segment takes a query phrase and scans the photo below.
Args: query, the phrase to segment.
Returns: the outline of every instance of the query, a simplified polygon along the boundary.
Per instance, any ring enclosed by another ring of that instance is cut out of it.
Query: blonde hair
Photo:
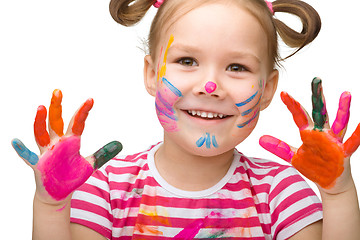
[[[317,36],[321,28],[321,20],[315,9],[305,2],[298,0],[276,0],[272,3],[274,15],[278,12],[287,13],[298,16],[302,23],[302,31],[298,32],[293,29],[275,17],[268,7],[267,3],[263,0],[228,0],[238,4],[245,9],[257,19],[263,28],[268,38],[268,55],[272,69],[276,65],[280,65],[280,61],[292,56],[304,47],[313,41]],[[181,17],[188,12],[206,3],[218,1],[220,0],[196,0],[191,1],[185,0],[167,0],[162,4],[154,18],[150,30],[148,40],[149,53],[154,60],[158,41],[162,30],[164,30],[165,24],[169,24],[170,21],[175,22],[177,18]],[[110,11],[111,15],[115,21],[125,26],[131,26],[139,22],[150,8],[154,4],[155,0],[110,0]],[[283,59],[280,57],[278,47],[278,34],[285,44],[290,47],[295,49],[293,53]]]

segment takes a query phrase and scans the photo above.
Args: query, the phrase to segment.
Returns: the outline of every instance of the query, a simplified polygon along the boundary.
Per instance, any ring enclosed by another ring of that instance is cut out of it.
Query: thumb
[[[112,141],[101,148],[92,155],[86,159],[90,162],[89,163],[93,165],[93,167],[95,170],[101,167],[106,163],[113,158],[121,151],[123,147],[121,143],[117,141]]]
[[[32,166],[36,165],[39,159],[39,157],[34,153],[27,148],[20,140],[15,138],[16,139],[13,139],[11,143],[13,147],[17,153],[28,165],[31,164]]]
[[[295,148],[292,147],[286,143],[274,137],[267,135],[265,135],[260,138],[259,143],[264,149],[281,158],[289,163],[291,163],[292,158],[296,152]]]

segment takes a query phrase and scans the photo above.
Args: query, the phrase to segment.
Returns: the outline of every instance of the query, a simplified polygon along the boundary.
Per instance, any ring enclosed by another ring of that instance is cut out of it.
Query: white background
[[[156,10],[152,9],[142,22],[135,27],[127,28],[121,26],[113,21],[108,11],[108,1],[92,0],[27,0],[7,1],[0,1],[0,102],[1,106],[0,129],[1,174],[0,213],[2,220],[0,238],[9,239],[31,239],[32,223],[32,201],[35,188],[32,170],[17,156],[10,143],[12,138],[16,137],[20,139],[34,152],[38,152],[33,135],[33,122],[38,105],[49,106],[52,91],[57,88],[63,91],[63,117],[66,124],[79,106],[89,97],[95,98],[95,105],[88,118],[83,136],[81,153],[86,157],[108,142],[114,140],[120,140],[124,146],[123,154],[129,154],[142,150],[162,139],[162,129],[157,120],[154,109],[154,99],[148,95],[143,85],[142,69],[144,53],[137,47],[142,47],[141,39],[146,38],[151,20]],[[319,11],[323,22],[322,31],[315,41],[294,57],[285,62],[277,92],[273,102],[261,115],[257,128],[247,140],[239,146],[239,150],[247,155],[281,160],[262,149],[258,144],[259,137],[264,134],[270,134],[298,147],[301,143],[297,129],[290,114],[280,100],[279,94],[282,90],[287,91],[302,103],[306,109],[311,110],[311,98],[310,84],[313,77],[318,76],[322,78],[331,123],[334,119],[340,94],[347,89],[353,94],[352,109],[347,138],[360,121],[360,108],[359,67],[360,43],[359,16],[360,2],[346,0],[340,1],[330,0],[326,1],[308,0]],[[352,170],[358,188],[360,188],[360,150],[352,156]],[[298,27],[296,20],[293,27]]]

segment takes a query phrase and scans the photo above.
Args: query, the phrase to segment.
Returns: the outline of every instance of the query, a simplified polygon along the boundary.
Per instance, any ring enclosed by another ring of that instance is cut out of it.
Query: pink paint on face
[[[48,150],[41,158],[41,160],[38,165],[38,170],[41,172],[43,184],[47,192],[56,200],[60,200],[64,199],[86,181],[90,177],[93,172],[93,167],[79,154],[80,146],[80,137],[76,136],[71,136],[66,138],[62,138],[59,143],[53,146],[53,148]]]
[[[165,131],[172,132],[178,130],[177,125],[177,118],[175,115],[175,111],[173,107],[174,105],[182,95],[180,91],[175,87],[166,79],[162,78],[159,84],[155,99],[157,116]]]

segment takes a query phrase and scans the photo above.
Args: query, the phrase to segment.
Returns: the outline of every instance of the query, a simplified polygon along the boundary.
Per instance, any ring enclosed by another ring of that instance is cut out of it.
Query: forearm
[[[33,240],[71,240],[70,227],[70,196],[64,201],[58,204],[49,204],[45,203],[38,198],[36,194],[35,194],[33,206]]]
[[[340,194],[335,195],[331,195],[324,193],[320,191],[322,198],[324,215],[323,222],[323,235],[322,239],[330,240],[335,239],[357,240],[360,239],[360,215],[359,204],[355,185],[352,181],[352,183],[348,190]]]

